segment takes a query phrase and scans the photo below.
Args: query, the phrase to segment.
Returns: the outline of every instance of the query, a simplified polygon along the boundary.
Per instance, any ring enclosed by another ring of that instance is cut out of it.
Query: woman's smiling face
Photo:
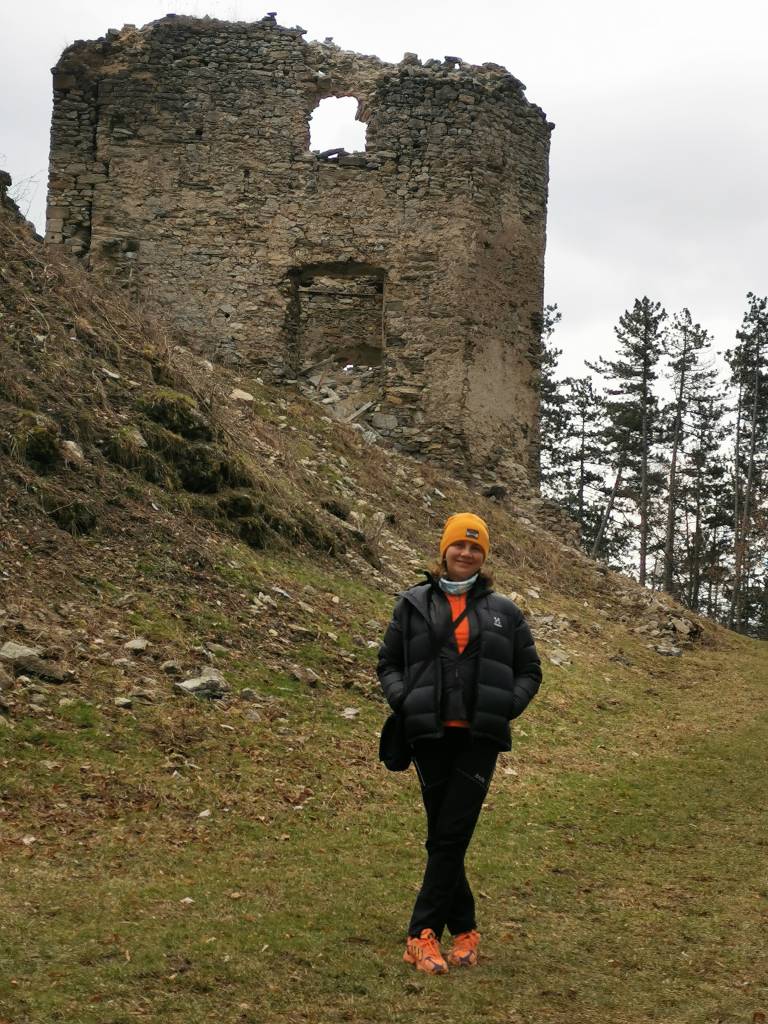
[[[453,543],[446,548],[444,556],[447,572],[447,576],[450,580],[460,582],[468,579],[477,573],[482,566],[485,559],[484,553],[481,546],[472,541],[465,540]]]

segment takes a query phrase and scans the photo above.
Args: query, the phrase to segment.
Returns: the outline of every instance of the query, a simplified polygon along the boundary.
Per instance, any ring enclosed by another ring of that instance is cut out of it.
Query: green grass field
[[[209,706],[174,702],[125,714],[77,704],[1,732],[3,888],[0,897],[0,1020],[14,1024],[122,1024],[142,1020],[168,1022],[338,1022],[439,1021],[735,1024],[759,1019],[768,1006],[765,748],[768,742],[768,691],[763,650],[736,638],[722,651],[701,650],[675,663],[660,694],[644,699],[643,673],[598,684],[588,661],[548,673],[547,687],[522,721],[514,753],[502,757],[469,858],[484,937],[482,965],[438,979],[422,976],[400,962],[404,929],[422,869],[422,819],[415,776],[387,774],[375,761],[375,735],[383,710],[364,700],[357,719],[340,718],[343,696],[285,692],[252,720],[240,705],[227,712]],[[699,681],[729,677],[730,702]]]

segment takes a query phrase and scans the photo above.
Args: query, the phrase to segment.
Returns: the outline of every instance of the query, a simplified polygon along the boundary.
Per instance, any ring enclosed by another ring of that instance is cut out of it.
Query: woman
[[[385,696],[392,709],[402,713],[420,783],[427,819],[427,862],[423,882],[413,910],[403,959],[426,973],[443,974],[452,966],[474,966],[477,962],[479,941],[473,896],[464,871],[464,858],[492,777],[498,753],[511,748],[509,720],[520,716],[536,693],[541,681],[540,663],[528,625],[516,604],[492,591],[490,575],[482,571],[490,547],[487,523],[474,513],[459,513],[447,519],[440,542],[440,563],[424,582],[409,589],[399,599],[379,652],[378,675]],[[438,945],[445,927],[453,936],[453,946],[445,959]]]

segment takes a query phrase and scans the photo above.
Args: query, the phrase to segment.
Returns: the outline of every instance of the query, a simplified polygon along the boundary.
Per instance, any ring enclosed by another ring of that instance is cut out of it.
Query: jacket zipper
[[[441,660],[439,650],[436,657],[437,681],[435,688],[436,701],[435,706],[435,716],[441,726],[435,736],[443,736],[445,732],[441,722],[440,711],[442,700],[443,685]],[[424,615],[421,609],[412,601],[408,598],[408,602],[424,619],[433,642],[436,638],[428,615]],[[470,609],[485,595],[485,591],[481,594],[475,595],[470,602],[469,598],[466,605],[467,618],[469,618]],[[481,647],[478,653],[478,660],[482,652],[482,638]],[[453,618],[449,606],[449,618]],[[455,670],[458,678],[458,665]],[[471,721],[470,717],[470,730],[472,733]],[[476,692],[473,696],[476,702]],[[474,705],[471,712],[474,714]],[[471,713],[468,707],[467,714]]]

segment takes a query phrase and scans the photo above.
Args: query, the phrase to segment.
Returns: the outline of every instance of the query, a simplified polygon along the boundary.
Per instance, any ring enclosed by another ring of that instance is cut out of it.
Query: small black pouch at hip
[[[382,729],[379,744],[379,758],[389,771],[405,771],[410,766],[412,758],[412,749],[406,738],[405,727],[405,720],[402,714],[393,712],[386,720]]]

